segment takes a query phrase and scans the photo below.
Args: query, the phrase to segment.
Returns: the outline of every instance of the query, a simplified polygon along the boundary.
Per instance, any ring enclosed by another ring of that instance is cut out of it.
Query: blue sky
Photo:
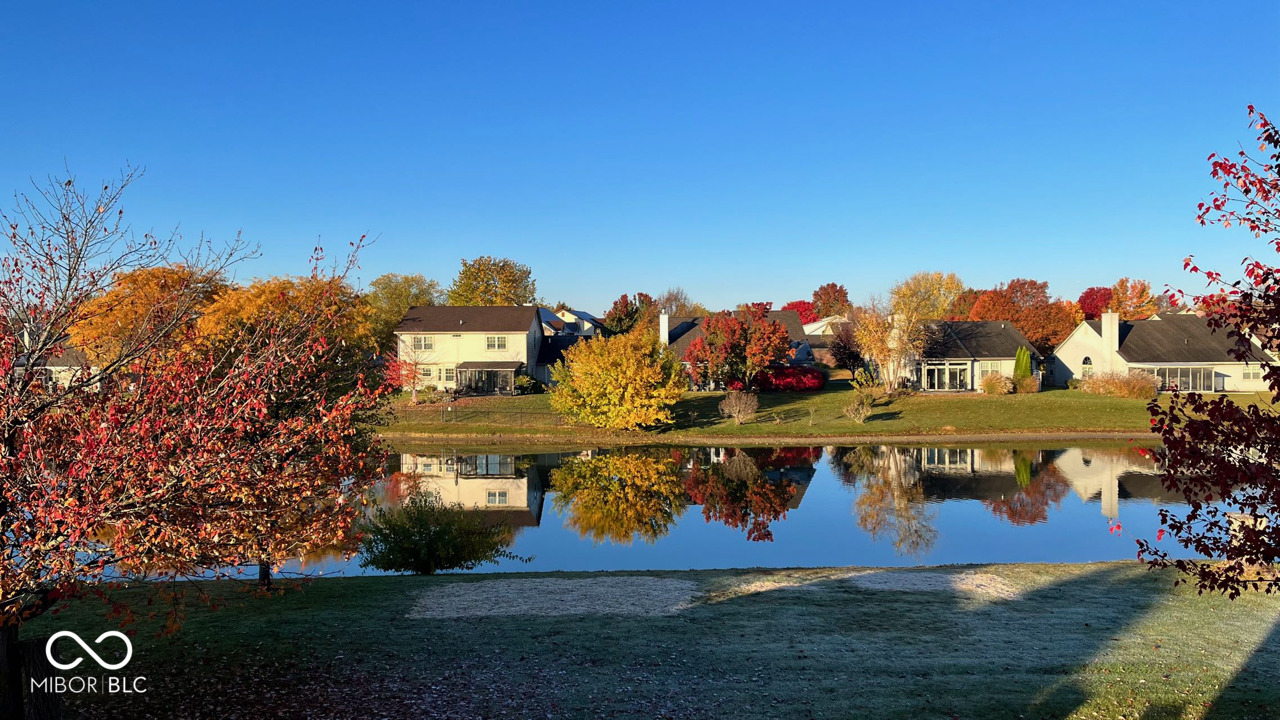
[[[1280,117],[1280,75],[1239,49],[1280,29],[1280,3],[1198,3],[736,3],[500,3],[26,4],[6,9],[7,40],[1,46],[0,187],[6,194],[69,165],[83,181],[114,175],[126,161],[147,168],[125,203],[134,225],[226,238],[241,230],[264,251],[239,277],[302,272],[316,240],[336,249],[363,232],[379,237],[361,258],[363,282],[385,272],[419,272],[448,283],[463,256],[504,255],[532,266],[541,296],[599,312],[622,291],[657,292],[677,284],[711,307],[801,298],[826,281],[842,282],[858,300],[918,270],[953,271],[977,288],[1020,276],[1050,281],[1050,291],[1068,297],[1126,274],[1185,286],[1180,260],[1194,251],[1203,265],[1228,270],[1263,245],[1245,234],[1195,226],[1194,205],[1213,188],[1204,158],[1253,140],[1244,111],[1249,102]]]

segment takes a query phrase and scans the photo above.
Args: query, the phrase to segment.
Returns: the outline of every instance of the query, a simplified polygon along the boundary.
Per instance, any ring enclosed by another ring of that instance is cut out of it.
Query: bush
[[[736,425],[740,425],[752,418],[758,409],[759,405],[757,396],[752,393],[735,390],[731,390],[718,405],[721,416],[734,419]]]
[[[1014,372],[1013,377],[1015,384],[1020,384],[1025,379],[1032,376],[1031,360],[1030,353],[1025,346],[1020,346],[1015,352]]]
[[[1072,378],[1068,380],[1066,385],[1068,389],[1074,390],[1079,389],[1081,380],[1076,378]]]
[[[1079,389],[1084,393],[1117,397],[1148,400],[1157,396],[1159,386],[1157,378],[1150,373],[1134,370],[1127,374],[1117,373],[1096,373],[1080,380]]]
[[[864,423],[870,416],[874,407],[875,397],[873,393],[863,390],[856,390],[852,400],[844,409],[845,416],[860,424]]]
[[[523,395],[540,394],[544,392],[545,388],[544,384],[535,378],[527,375],[517,375],[515,382],[515,390],[517,394]]]
[[[1040,391],[1040,381],[1038,377],[1034,376],[1029,376],[1018,379],[1015,383],[1016,392],[1021,394],[1026,393],[1036,393]]]
[[[564,360],[552,367],[552,377],[555,383],[550,392],[550,406],[557,412],[576,421],[603,428],[618,430],[630,430],[667,424],[672,421],[672,408],[688,388],[688,380],[679,361],[669,348],[658,345],[656,334],[637,332],[608,337],[600,336],[573,344],[564,353]]]
[[[998,373],[991,373],[980,379],[980,388],[984,394],[993,395],[1006,395],[1014,392],[1014,384],[1010,378]]]
[[[755,384],[758,391],[775,392],[800,392],[821,390],[826,384],[827,376],[823,371],[815,367],[805,366],[786,366],[766,369],[757,374]]]
[[[483,515],[458,505],[449,505],[442,502],[437,494],[418,491],[412,494],[399,506],[378,508],[373,516],[362,524],[361,567],[373,567],[386,572],[408,572],[416,574],[427,574],[456,569],[467,570],[503,559],[510,559],[526,562],[531,558],[523,558],[506,550],[513,540],[513,533],[507,526],[487,523]]]

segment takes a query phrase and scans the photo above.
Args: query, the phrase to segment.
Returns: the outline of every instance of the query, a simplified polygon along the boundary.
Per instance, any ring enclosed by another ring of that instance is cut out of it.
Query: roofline
[[[1068,342],[1073,336],[1079,332],[1081,327],[1086,327],[1097,336],[1101,338],[1100,334],[1094,331],[1092,327],[1088,325],[1088,319],[1081,321],[1073,331],[1062,341],[1054,347],[1052,354],[1057,354],[1058,350]]]

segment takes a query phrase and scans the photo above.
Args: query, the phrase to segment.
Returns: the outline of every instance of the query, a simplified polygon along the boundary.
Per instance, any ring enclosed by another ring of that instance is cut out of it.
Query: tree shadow
[[[1280,619],[1271,626],[1267,636],[1256,648],[1215,700],[1205,720],[1223,720],[1230,718],[1250,717],[1265,718],[1280,717],[1280,685],[1276,679],[1280,674]]]
[[[866,422],[883,421],[896,420],[900,418],[903,413],[900,411],[887,411],[873,414],[867,417]]]

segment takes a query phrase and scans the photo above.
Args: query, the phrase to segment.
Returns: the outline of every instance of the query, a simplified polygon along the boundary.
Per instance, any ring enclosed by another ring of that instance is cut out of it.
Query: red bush
[[[756,387],[759,391],[770,392],[787,392],[816,391],[824,388],[826,381],[826,375],[819,369],[807,366],[789,366],[765,369],[758,374],[756,380]]]

